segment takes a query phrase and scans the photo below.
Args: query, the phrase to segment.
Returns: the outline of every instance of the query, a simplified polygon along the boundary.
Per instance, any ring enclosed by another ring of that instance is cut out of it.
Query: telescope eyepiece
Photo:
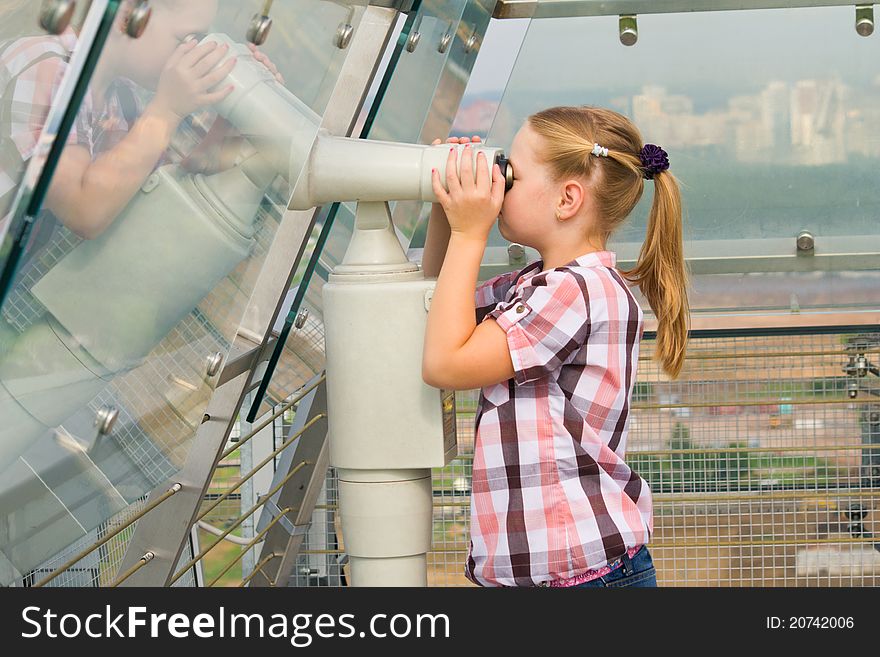
[[[510,190],[512,188],[514,180],[513,173],[513,168],[508,159],[505,155],[499,154],[496,158],[496,162],[500,167],[502,175],[505,180],[505,192]]]

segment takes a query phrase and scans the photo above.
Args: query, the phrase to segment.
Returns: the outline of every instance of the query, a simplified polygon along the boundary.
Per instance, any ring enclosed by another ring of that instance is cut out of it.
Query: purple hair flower
[[[645,171],[644,175],[645,179],[651,180],[656,174],[668,169],[670,165],[667,153],[659,146],[652,144],[647,144],[640,150],[640,156],[643,167]]]

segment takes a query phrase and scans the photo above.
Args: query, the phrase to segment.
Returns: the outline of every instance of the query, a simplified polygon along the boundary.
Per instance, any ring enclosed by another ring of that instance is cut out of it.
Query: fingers
[[[504,199],[505,189],[505,180],[499,165],[497,163],[493,165],[492,172],[492,182],[490,195],[493,207],[497,208],[499,212]]]
[[[476,187],[478,191],[482,191],[489,192],[491,185],[491,176],[486,156],[484,152],[480,151],[477,155]]]
[[[455,193],[460,191],[462,187],[457,170],[457,149],[451,148],[447,159],[446,170],[446,186],[450,193]]]
[[[214,41],[208,41],[191,49],[182,57],[181,62],[186,67],[192,67],[204,57],[217,49],[219,44]]]
[[[445,143],[450,144],[466,144],[471,142],[474,143],[480,143],[481,139],[479,135],[475,135],[472,137],[465,137],[467,136],[457,137],[454,136],[446,138]],[[432,145],[436,145],[441,143],[440,138],[433,140]]]
[[[466,143],[464,148],[461,153],[460,172],[461,188],[465,190],[473,190],[475,184],[473,166],[473,151],[469,143]]]
[[[229,49],[227,45],[223,44],[222,46],[214,48],[213,50],[205,54],[193,64],[192,68],[194,73],[200,77],[206,75],[214,69],[227,54]]]
[[[196,47],[196,41],[193,39],[188,39],[180,44],[174,51],[169,59],[166,63],[166,68],[174,67],[179,63],[184,55]]]
[[[215,92],[199,95],[199,102],[205,105],[211,105],[219,102],[226,98],[234,89],[234,85],[229,85]]]
[[[199,85],[202,91],[211,89],[227,77],[236,65],[236,58],[230,58],[229,60],[208,74],[201,78]]]
[[[265,66],[273,75],[277,81],[283,85],[286,82],[284,78],[277,67],[267,55],[258,49],[256,45],[249,43],[247,45],[256,60]]]
[[[449,195],[444,188],[441,181],[439,173],[437,169],[432,169],[432,188],[437,199],[437,202],[441,204],[444,208],[448,207],[449,199]]]

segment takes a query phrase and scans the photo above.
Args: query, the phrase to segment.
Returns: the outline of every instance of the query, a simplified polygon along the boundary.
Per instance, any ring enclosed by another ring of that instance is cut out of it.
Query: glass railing
[[[118,29],[110,32],[76,122],[83,127],[62,154],[39,221],[43,226],[22,261],[1,313],[6,347],[0,357],[0,528],[0,552],[19,574],[35,566],[166,480],[182,467],[248,302],[347,52],[342,27],[358,28],[352,3],[306,0],[275,3],[268,39],[255,55],[244,39],[257,3],[223,0],[156,4],[145,32],[135,41]]]
[[[414,15],[409,16],[400,34],[360,136],[370,139],[414,143],[430,143],[434,138],[444,137],[452,121],[478,53],[492,7],[486,2],[458,0],[426,0],[420,4]],[[316,231],[310,250],[312,262],[295,277],[290,295],[290,309],[286,321],[289,327],[278,361],[263,376],[272,378],[268,383],[269,401],[279,402],[284,399],[283,393],[301,385],[324,366],[321,290],[331,271],[342,260],[352,234],[356,203],[341,203],[322,208],[318,223],[324,229]],[[426,215],[431,205],[418,202],[390,202],[394,223],[404,247],[409,242],[421,217]],[[445,99],[444,103],[433,102],[439,94]],[[283,331],[285,322],[279,321],[276,329]]]
[[[669,153],[673,172],[682,184],[686,254],[693,273],[700,275],[692,300],[695,309],[753,309],[770,312],[796,313],[815,309],[876,308],[877,272],[880,242],[876,219],[880,198],[874,179],[880,157],[876,135],[880,125],[880,41],[862,36],[854,29],[854,6],[797,7],[798,3],[752,2],[744,6],[795,5],[785,9],[685,12],[687,4],[713,10],[718,3],[664,3],[665,10],[681,12],[638,14],[636,44],[623,46],[619,13],[629,5],[646,8],[648,3],[532,2],[533,17],[488,137],[490,144],[507,148],[529,114],[554,105],[596,105],[614,109],[634,120],[646,143],[661,144]],[[642,200],[610,243],[622,268],[632,267],[644,238],[653,190],[648,182]],[[495,229],[489,246],[508,245]]]
[[[20,0],[1,0],[0,5],[0,306],[9,289],[19,262],[26,253],[32,239],[40,240],[40,232],[33,233],[51,176],[66,142],[75,143],[80,135],[75,119],[98,55],[107,36],[119,2],[101,0],[90,5],[91,12],[70,2],[24,2]],[[0,354],[5,346],[4,333],[0,329]]]

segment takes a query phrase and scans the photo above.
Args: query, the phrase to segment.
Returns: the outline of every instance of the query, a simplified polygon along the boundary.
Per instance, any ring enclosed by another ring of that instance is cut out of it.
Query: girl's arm
[[[220,101],[233,90],[228,86],[214,92],[212,88],[225,79],[236,63],[233,57],[222,65],[216,66],[226,54],[227,49],[212,42],[198,46],[191,40],[181,45],[172,56],[161,76],[156,95],[125,137],[114,147],[93,160],[89,150],[81,146],[69,146],[63,152],[47,196],[46,205],[69,229],[87,239],[94,239],[107,228],[138,191],[168,147],[173,133],[183,118],[197,109]]]
[[[140,188],[170,144],[170,138],[180,121],[167,115],[155,114],[148,108],[125,137],[112,149],[93,160],[90,151],[82,146],[69,146],[63,151],[47,195],[46,205],[64,225],[82,238],[95,239],[109,226]]]
[[[440,204],[433,202],[431,210],[424,247],[422,262],[423,273],[426,278],[434,278],[439,276],[450,238],[450,230],[447,218]]]
[[[431,386],[450,389],[471,389],[496,383],[512,378],[514,371],[505,331],[491,318],[476,325],[474,292],[489,231],[499,213],[504,191],[504,181],[499,168],[494,166],[490,177],[487,160],[481,152],[478,157],[478,176],[474,183],[469,147],[462,155],[460,180],[456,170],[456,153],[451,149],[446,167],[448,192],[444,190],[437,172],[432,173],[433,188],[448,218],[450,229],[449,243],[428,313],[422,368],[423,379]]]

